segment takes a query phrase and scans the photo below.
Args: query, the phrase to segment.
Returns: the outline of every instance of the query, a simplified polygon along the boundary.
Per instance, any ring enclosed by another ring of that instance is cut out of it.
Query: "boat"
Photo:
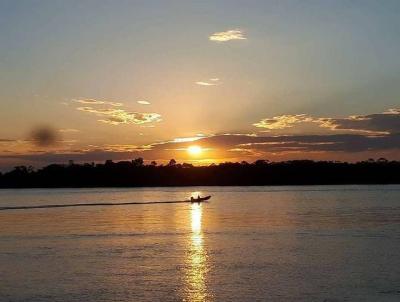
[[[208,196],[195,198],[193,197],[191,197],[190,202],[194,203],[198,203],[206,201],[210,199],[211,197],[211,195]]]

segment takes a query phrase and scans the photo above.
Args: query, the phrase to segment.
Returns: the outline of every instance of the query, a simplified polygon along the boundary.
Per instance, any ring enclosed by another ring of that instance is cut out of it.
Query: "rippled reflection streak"
[[[207,268],[207,256],[203,244],[202,221],[202,205],[195,203],[191,205],[191,229],[192,231],[190,239],[188,243],[187,272],[187,284],[186,295],[187,301],[208,301],[205,281]]]

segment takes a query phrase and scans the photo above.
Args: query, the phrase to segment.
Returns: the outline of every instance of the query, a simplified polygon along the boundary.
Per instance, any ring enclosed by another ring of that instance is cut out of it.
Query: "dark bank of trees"
[[[154,161],[145,166],[143,159],[139,158],[131,161],[114,162],[109,160],[102,164],[75,164],[71,162],[67,165],[53,164],[37,170],[30,167],[20,166],[5,174],[0,174],[0,188],[71,187],[129,187],[152,186],[200,186],[255,185],[311,185],[334,184],[400,184],[400,161],[388,161],[384,159],[363,161],[355,163],[301,160],[281,162],[270,162],[263,160],[258,160],[252,164],[246,162],[213,164],[209,166],[193,166],[189,164],[179,164],[172,160],[166,165],[158,165]]]

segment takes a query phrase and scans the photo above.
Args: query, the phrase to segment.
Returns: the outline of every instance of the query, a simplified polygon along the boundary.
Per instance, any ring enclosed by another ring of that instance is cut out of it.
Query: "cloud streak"
[[[204,86],[214,86],[218,84],[214,83],[206,82],[202,81],[200,81],[196,82],[197,85]]]
[[[78,107],[77,110],[93,114],[102,118],[97,121],[113,125],[126,124],[135,124],[139,125],[153,122],[157,122],[161,121],[161,115],[156,113],[150,113],[130,112],[123,109],[115,109],[111,108],[103,109],[96,109],[92,107]]]
[[[201,86],[215,86],[220,84],[219,81],[220,81],[219,78],[212,78],[206,81],[198,81],[194,83]]]
[[[72,101],[77,103],[91,105],[108,105],[116,107],[120,107],[123,106],[123,103],[117,102],[104,101],[100,100],[92,99],[73,99]]]
[[[82,106],[75,108],[79,111],[89,113],[99,117],[98,122],[104,123],[112,125],[129,124],[134,124],[139,125],[162,121],[161,115],[157,113],[145,113],[133,111],[128,111],[124,109],[120,108],[113,108],[116,107],[122,107],[123,103],[118,102],[114,102],[104,101],[92,99],[75,99],[72,101],[82,104],[92,106]],[[98,108],[97,104],[98,105],[108,105],[112,108]],[[138,101],[139,104],[146,105],[151,104],[146,101]]]
[[[311,122],[316,124],[320,127],[336,131],[362,132],[370,134],[381,134],[400,133],[400,109],[394,108],[381,113],[365,115],[356,115],[343,118],[319,117],[315,117],[304,114],[288,115],[282,115],[270,118],[263,119],[258,122],[253,124],[255,127],[262,128],[269,130],[280,130],[294,127],[296,125],[302,123]]]
[[[400,149],[400,134],[365,136],[366,135],[350,134],[318,135],[299,135],[263,136],[222,134],[224,135],[216,135],[199,139],[195,142],[205,148],[218,149],[223,152],[230,151],[239,151],[250,153],[258,154],[258,156],[292,152],[302,152],[306,158],[308,153],[317,152],[341,152],[348,153],[374,151],[392,150],[396,150]],[[153,150],[161,149],[165,148],[170,149],[185,148],[192,144],[189,142],[178,142],[172,141],[151,146]]]
[[[80,130],[71,128],[68,128],[64,129],[60,129],[57,131],[64,133],[73,133],[80,132]]]
[[[321,127],[328,128],[332,130],[341,130],[358,131],[370,133],[380,133],[384,134],[395,133],[400,133],[400,109],[390,109],[383,113],[366,115],[362,115],[350,116],[346,118],[320,118],[318,121]]]
[[[284,129],[293,127],[296,124],[303,122],[310,122],[314,119],[304,114],[298,114],[296,115],[282,115],[270,118],[265,118],[258,122],[253,124],[255,126],[259,128],[264,128],[269,130]]]
[[[261,158],[273,159],[278,158],[290,159],[294,156],[311,159],[317,155],[331,161],[333,156],[339,157],[354,154],[353,158],[357,158],[357,154],[373,154],[377,156],[390,153],[399,159],[400,141],[400,134],[366,136],[357,134],[282,136],[258,136],[242,134],[220,134],[196,139],[196,144],[209,151],[220,155],[214,161],[226,160],[228,158],[237,158],[255,160]],[[149,160],[162,160],[166,161],[174,157],[178,159],[185,155],[188,147],[194,143],[192,139],[177,139],[168,141],[139,146],[133,145],[114,145],[90,146],[81,150],[65,150],[49,152],[39,152],[27,154],[1,154],[0,158],[10,158],[50,163],[55,162],[66,162],[70,159],[78,161],[103,161],[107,159],[122,160],[128,160],[139,156]]]
[[[209,36],[209,40],[211,41],[220,42],[225,42],[233,40],[243,40],[247,39],[245,36],[243,31],[239,29],[231,29],[233,30],[229,30],[220,32],[216,32]]]
[[[290,128],[302,122],[311,122],[320,127],[336,130],[341,130],[362,131],[358,133],[344,133],[330,132],[326,134],[294,135],[275,135],[237,134],[233,133],[208,135],[199,135],[191,137],[180,137],[170,140],[139,145],[128,144],[120,145],[90,145],[74,150],[71,144],[63,145],[56,144],[53,148],[31,149],[27,144],[33,141],[23,141],[19,152],[8,152],[8,149],[3,150],[0,159],[12,159],[34,161],[46,163],[65,161],[72,159],[78,161],[102,161],[106,159],[123,160],[140,156],[148,160],[166,161],[173,157],[179,160],[191,160],[186,151],[188,147],[194,144],[199,146],[203,149],[208,162],[231,160],[253,160],[264,158],[273,160],[306,159],[342,160],[346,158],[352,160],[362,160],[371,157],[385,157],[393,159],[400,159],[400,126],[399,128],[400,109],[391,109],[382,113],[348,117],[344,118],[317,118],[302,114],[298,115],[284,115],[262,120],[262,128],[275,129]],[[139,124],[143,126],[153,126],[149,123],[160,120],[160,115],[153,113],[145,113],[131,112],[118,108],[97,108],[90,106],[76,108],[86,113],[96,115],[101,122],[113,124]],[[40,139],[47,141],[49,137],[48,133],[40,133]],[[15,143],[3,138],[3,147]]]

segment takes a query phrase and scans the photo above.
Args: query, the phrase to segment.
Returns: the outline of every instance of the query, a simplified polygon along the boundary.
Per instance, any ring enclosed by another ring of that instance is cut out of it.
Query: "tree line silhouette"
[[[167,165],[158,165],[154,161],[146,165],[141,157],[130,161],[123,161],[115,162],[108,160],[102,164],[88,163],[76,164],[72,161],[65,165],[57,164],[52,164],[37,170],[30,166],[18,166],[11,171],[0,175],[0,188],[32,188],[45,187],[49,188],[64,187],[131,187],[154,186],[222,186],[235,185],[239,186],[258,185],[314,185],[337,184],[400,184],[400,161],[389,161],[383,158],[376,160],[371,159],[355,163],[327,161],[297,160],[280,162],[270,162],[266,160],[258,160],[253,163],[243,162],[229,162],[218,164],[212,164],[208,166],[195,166],[185,163],[181,164],[172,159]]]

